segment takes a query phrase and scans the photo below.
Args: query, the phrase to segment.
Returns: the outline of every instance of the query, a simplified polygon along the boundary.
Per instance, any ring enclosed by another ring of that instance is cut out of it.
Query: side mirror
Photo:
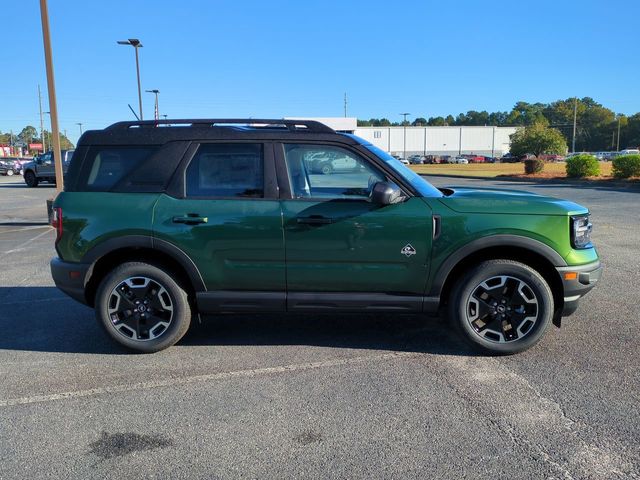
[[[370,198],[371,202],[378,205],[384,206],[404,202],[406,198],[399,187],[393,183],[384,181],[375,183],[372,188]]]

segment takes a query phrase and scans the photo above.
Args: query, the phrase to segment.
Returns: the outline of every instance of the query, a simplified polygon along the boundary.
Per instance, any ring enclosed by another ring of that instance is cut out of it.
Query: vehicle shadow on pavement
[[[377,315],[335,314],[292,314],[286,315],[266,314],[262,315],[252,314],[224,315],[203,318],[202,324],[194,321],[189,332],[174,348],[194,346],[265,345],[299,345],[370,350],[404,351],[451,355],[475,355],[474,351],[456,337],[447,322],[441,319],[415,315]],[[70,299],[54,287],[0,287],[0,301],[3,307],[0,313],[0,324],[3,334],[0,338],[0,350],[123,355],[132,354],[108,338],[95,319],[93,310]]]
[[[382,350],[467,356],[477,354],[456,336],[447,322],[442,319],[419,315],[365,314],[334,314],[238,315],[225,315],[204,318],[202,323],[194,325],[178,345],[209,345],[213,346],[250,345],[299,345],[370,350]]]

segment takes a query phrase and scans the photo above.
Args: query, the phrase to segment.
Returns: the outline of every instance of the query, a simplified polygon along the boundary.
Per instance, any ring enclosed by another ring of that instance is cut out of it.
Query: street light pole
[[[80,134],[81,137],[83,133],[82,125],[84,124],[82,122],[78,122],[75,124],[79,126]]]
[[[621,121],[621,117],[619,114],[618,118],[618,122],[617,139],[616,151],[620,152],[618,151],[620,151],[619,145],[620,147],[620,139]]]
[[[63,182],[63,174],[59,132],[57,106],[55,86],[55,80],[53,67],[52,50],[50,38],[49,20],[47,0],[40,0],[41,19],[43,35],[43,39],[45,58],[50,109],[51,115],[53,155],[55,168],[56,188],[58,193],[62,192],[64,187]]]
[[[151,90],[146,90],[147,93],[151,93],[155,94],[154,119],[159,121],[159,113],[158,94],[160,93],[158,89],[153,89]]]
[[[129,39],[125,41],[117,41],[118,44],[123,45],[129,45],[134,47],[136,64],[137,82],[139,102],[139,114],[140,120],[143,120],[142,104],[141,87],[138,49],[143,47],[139,39]]]
[[[412,114],[408,113],[401,113],[400,115],[404,116],[403,123],[403,159],[407,160],[406,159],[406,130],[407,116]]]
[[[42,142],[42,153],[46,153],[46,146],[44,136],[44,127],[42,106],[41,93],[40,86],[38,83],[38,96],[39,106],[40,126],[40,130]]]

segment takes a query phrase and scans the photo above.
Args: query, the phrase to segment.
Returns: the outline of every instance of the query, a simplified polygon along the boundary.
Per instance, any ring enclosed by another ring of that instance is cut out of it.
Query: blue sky
[[[304,1],[140,0],[134,1],[49,0],[60,123],[74,142],[78,135],[78,121],[86,128],[101,128],[115,121],[132,118],[127,103],[138,109],[133,48],[116,45],[117,39],[140,38],[145,46],[140,50],[142,89],[160,89],[160,112],[173,117],[222,117],[343,116],[343,92],[349,95],[349,116],[400,119],[400,111],[424,117],[477,110],[509,110],[517,100],[546,102],[574,96],[589,96],[618,112],[629,114],[640,111],[640,38],[636,24],[640,15],[638,0],[555,0],[519,1],[465,0],[413,1],[341,0]],[[38,127],[37,83],[43,87],[44,110],[48,110],[39,5],[37,0],[14,0],[2,5],[4,53],[0,78],[0,131],[18,130],[28,123]],[[145,118],[153,116],[153,95],[143,92]]]

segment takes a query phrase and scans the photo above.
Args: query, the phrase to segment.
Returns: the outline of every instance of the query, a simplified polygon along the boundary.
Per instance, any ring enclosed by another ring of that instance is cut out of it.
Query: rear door
[[[200,272],[208,292],[197,295],[200,311],[243,310],[281,310],[285,308],[285,266],[281,211],[278,198],[272,145],[268,143],[244,142],[213,142],[193,145],[177,174],[180,187],[173,195],[162,194],[156,205],[154,217],[154,236],[177,246],[191,258]]]
[[[392,180],[388,174],[359,152],[338,145],[297,143],[280,145],[277,149],[279,161],[287,175],[282,204],[287,265],[288,306],[290,310],[303,309],[405,310],[418,311],[422,309],[422,298],[428,273],[432,234],[432,217],[430,208],[422,198],[410,196],[402,203],[384,206],[374,205],[369,200],[370,189],[375,182]],[[313,167],[313,160],[322,156],[340,158],[346,167],[323,173]]]

